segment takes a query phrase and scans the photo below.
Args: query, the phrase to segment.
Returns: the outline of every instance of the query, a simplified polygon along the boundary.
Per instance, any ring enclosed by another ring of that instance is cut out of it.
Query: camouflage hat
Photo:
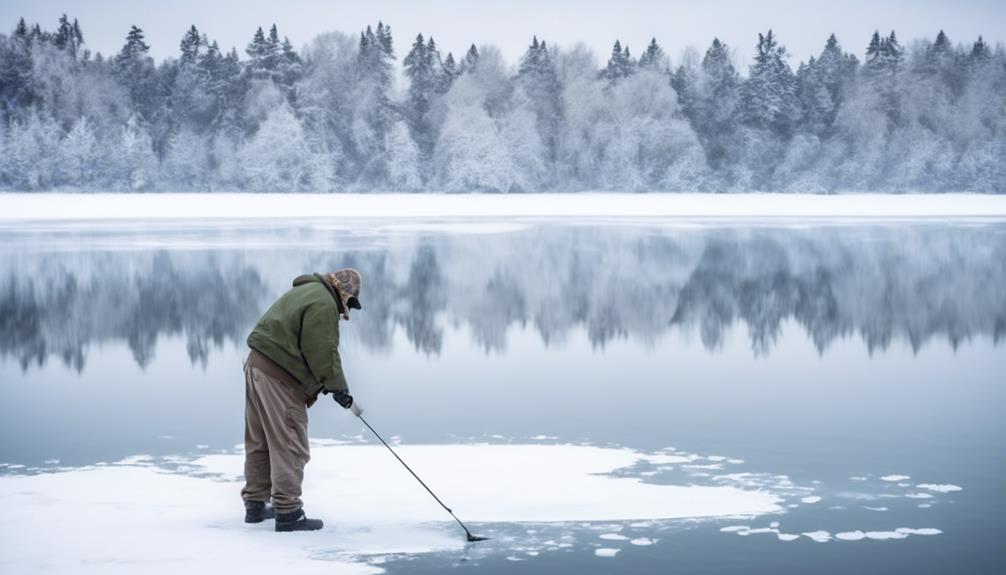
[[[326,274],[336,281],[331,281],[339,290],[347,308],[356,309],[362,309],[359,298],[362,282],[361,276],[357,270],[350,268],[347,268]]]

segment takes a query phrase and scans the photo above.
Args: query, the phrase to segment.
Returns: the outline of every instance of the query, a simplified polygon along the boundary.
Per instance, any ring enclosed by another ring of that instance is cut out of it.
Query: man
[[[349,320],[349,309],[361,309],[359,298],[362,277],[355,269],[343,269],[338,271],[296,277],[291,288],[265,312],[246,340],[251,350],[245,365],[246,393],[245,434],[245,485],[241,492],[246,511],[245,522],[256,523],[275,517],[275,530],[281,532],[318,530],[324,525],[320,519],[307,519],[302,507],[301,495],[304,467],[309,460],[308,421],[307,410],[316,400],[319,393],[331,393],[338,404],[348,409],[354,404],[342,369],[339,351],[339,320]],[[267,505],[271,496],[274,509]]]

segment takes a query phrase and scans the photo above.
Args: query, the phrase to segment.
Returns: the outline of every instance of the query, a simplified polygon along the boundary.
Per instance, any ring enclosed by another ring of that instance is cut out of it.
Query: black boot
[[[245,507],[246,511],[245,520],[246,523],[259,523],[267,519],[273,519],[276,515],[272,506],[265,502],[257,501],[245,501]]]
[[[291,513],[276,513],[275,531],[279,532],[308,531],[320,530],[323,526],[323,522],[318,519],[308,519],[301,508],[296,511]]]

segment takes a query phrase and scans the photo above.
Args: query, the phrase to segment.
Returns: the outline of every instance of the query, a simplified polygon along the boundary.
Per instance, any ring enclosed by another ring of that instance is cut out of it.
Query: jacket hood
[[[293,286],[295,287],[309,283],[321,283],[321,281],[315,276],[311,274],[305,274],[296,277],[293,281]]]

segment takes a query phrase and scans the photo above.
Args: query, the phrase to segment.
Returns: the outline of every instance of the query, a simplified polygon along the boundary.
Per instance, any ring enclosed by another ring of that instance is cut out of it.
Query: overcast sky
[[[933,36],[942,27],[954,42],[972,43],[980,33],[993,44],[1006,40],[1006,0],[824,0],[702,0],[515,0],[503,1],[475,0],[283,0],[245,0],[228,2],[209,0],[0,0],[0,28],[9,33],[20,16],[51,30],[62,12],[80,20],[88,48],[107,54],[118,51],[131,24],[143,28],[156,59],[177,55],[180,37],[192,23],[226,49],[235,45],[242,54],[256,27],[275,24],[299,48],[320,32],[338,30],[354,34],[381,19],[392,26],[398,58],[402,58],[417,33],[432,34],[443,51],[463,52],[471,43],[495,43],[513,63],[535,34],[551,43],[566,46],[583,41],[603,60],[617,37],[637,55],[653,36],[674,59],[689,45],[704,50],[715,35],[732,46],[741,62],[748,63],[758,32],[773,28],[792,54],[791,65],[820,51],[828,34],[835,32],[844,48],[861,57],[870,35],[876,28],[885,33],[894,28],[902,41]]]

